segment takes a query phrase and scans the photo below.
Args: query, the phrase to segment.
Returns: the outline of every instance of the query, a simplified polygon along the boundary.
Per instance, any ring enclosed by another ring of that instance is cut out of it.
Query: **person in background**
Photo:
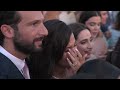
[[[88,28],[90,29],[93,40],[93,45],[92,54],[94,54],[97,58],[101,58],[105,60],[108,49],[107,48],[107,44],[102,32],[101,32],[100,28],[101,22],[101,18],[98,12],[96,11],[85,11],[81,13],[80,17],[79,22],[85,24],[87,27]]]
[[[120,75],[120,70],[116,67],[112,65],[107,62],[100,59],[96,59],[96,57],[93,57],[93,55],[91,53],[93,47],[92,46],[93,42],[92,44],[92,39],[91,34],[88,28],[84,25],[80,23],[72,23],[74,24],[70,24],[69,27],[72,28],[76,41],[76,44],[78,49],[81,53],[82,55],[87,54],[86,58],[86,62],[81,66],[77,73],[78,74],[73,76],[69,79],[117,79]],[[113,56],[113,57],[114,58],[116,55]]]
[[[109,14],[108,14],[108,11],[98,11],[98,13],[100,13],[100,16],[101,16],[101,30],[105,36],[107,40],[111,37],[111,33],[108,27],[109,27],[109,24],[107,22],[109,18]],[[110,21],[110,20],[109,20]],[[110,22],[109,23],[110,23]]]
[[[83,57],[85,54],[87,54],[86,59],[86,61],[96,59],[96,56],[92,54],[93,43],[93,39],[89,29],[83,24],[79,23],[72,23],[74,24],[70,24],[69,26],[73,31],[74,37],[75,35],[77,49],[79,50]]]

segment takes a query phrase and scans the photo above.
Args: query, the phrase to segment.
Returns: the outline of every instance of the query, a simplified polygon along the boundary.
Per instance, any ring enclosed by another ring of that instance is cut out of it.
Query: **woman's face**
[[[85,22],[85,25],[90,29],[93,39],[94,37],[95,39],[100,31],[101,17],[99,16],[94,16],[90,18]]]
[[[87,59],[90,57],[92,49],[93,44],[92,41],[92,37],[90,31],[88,29],[84,29],[86,30],[81,31],[78,35],[76,42],[77,48],[82,55],[85,56],[83,55],[87,54],[86,60]]]
[[[73,32],[70,37],[69,43],[68,44],[64,52],[63,57],[60,61],[59,64],[60,65],[64,67],[69,67],[69,65],[67,61],[68,56],[67,55],[67,51],[68,53],[70,48],[71,49],[75,47],[75,38],[73,34]]]

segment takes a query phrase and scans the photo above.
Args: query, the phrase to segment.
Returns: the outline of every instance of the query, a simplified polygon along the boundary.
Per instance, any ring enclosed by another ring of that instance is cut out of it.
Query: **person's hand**
[[[69,49],[68,56],[67,60],[70,66],[70,68],[66,68],[66,76],[69,77],[75,74],[76,74],[76,73],[83,64],[84,64],[86,56],[87,56],[86,53],[83,57],[81,54],[77,49],[76,46],[75,48]]]

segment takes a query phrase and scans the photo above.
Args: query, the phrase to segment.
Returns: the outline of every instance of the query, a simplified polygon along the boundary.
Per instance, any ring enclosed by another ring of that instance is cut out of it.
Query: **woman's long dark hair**
[[[79,22],[85,24],[86,21],[92,17],[97,16],[101,16],[99,15],[101,14],[96,11],[83,11],[80,16]]]
[[[84,30],[87,29],[90,31],[84,24],[80,23],[75,23],[68,25],[72,30],[75,38],[77,41],[79,33]]]
[[[43,48],[44,52],[43,52],[46,57],[47,60],[50,60],[50,66],[49,71],[51,72],[55,65],[56,64],[62,59],[64,52],[69,42],[71,34],[72,34],[72,30],[63,22],[56,19],[47,21],[44,23],[47,29],[48,29],[48,33],[49,33],[47,37],[44,39],[43,44]]]
[[[85,24],[87,20],[88,20],[92,17],[96,16],[100,16],[101,17],[99,12],[97,11],[83,11],[80,16],[79,21],[79,23],[81,23]],[[103,37],[103,33],[100,31],[97,36],[98,37]]]

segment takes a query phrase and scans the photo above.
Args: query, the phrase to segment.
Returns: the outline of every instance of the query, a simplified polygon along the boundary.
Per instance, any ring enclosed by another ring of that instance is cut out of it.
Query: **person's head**
[[[41,46],[43,38],[48,34],[48,32],[43,24],[44,17],[43,16],[43,12],[39,11],[0,11],[0,36],[1,46],[5,47],[14,48],[15,50],[25,54],[30,54],[31,52],[35,52],[41,50]]]
[[[84,24],[90,29],[91,33],[94,38],[98,36],[99,36],[100,32],[100,28],[101,20],[100,14],[96,11],[83,11],[80,16],[79,22]]]
[[[99,15],[100,13],[101,18],[101,22],[102,24],[106,24],[107,23],[108,15],[108,11],[98,11]]]
[[[86,60],[87,59],[91,56],[90,55],[92,50],[92,45],[93,45],[92,41],[92,37],[90,32],[88,28],[83,24],[79,23],[72,23],[74,24],[70,24],[69,26],[73,31],[76,41],[77,48],[83,56],[86,54],[87,54]]]
[[[52,64],[54,63],[58,65],[60,65],[64,67],[66,67],[70,64],[68,64],[66,59],[67,57],[67,53],[69,50],[67,49],[73,48],[75,43],[75,39],[71,29],[63,22],[55,19],[56,20],[50,20],[45,22],[45,25],[48,31],[48,35],[44,40],[43,45],[44,49],[42,50],[44,50],[48,53],[45,55],[48,55],[48,59],[52,61],[50,62],[54,62]]]

